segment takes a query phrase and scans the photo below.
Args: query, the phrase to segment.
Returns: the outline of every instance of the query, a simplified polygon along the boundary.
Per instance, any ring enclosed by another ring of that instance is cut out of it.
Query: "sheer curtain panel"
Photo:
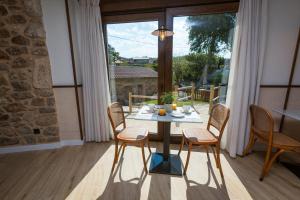
[[[226,103],[231,108],[231,113],[226,131],[223,145],[229,152],[230,156],[234,157],[242,154],[244,148],[248,141],[249,135],[249,123],[250,125],[249,105],[258,102],[260,81],[261,81],[264,57],[266,39],[268,2],[267,0],[240,0],[239,9],[237,16],[237,20],[231,65],[230,76],[228,86],[228,91]]]

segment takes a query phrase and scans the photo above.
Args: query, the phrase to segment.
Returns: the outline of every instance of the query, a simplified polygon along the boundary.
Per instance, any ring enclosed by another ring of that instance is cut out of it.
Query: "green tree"
[[[112,47],[109,43],[108,45],[108,51],[109,57],[108,55],[109,59],[109,64],[115,63],[120,57],[120,56],[119,52],[116,51],[114,47]]]
[[[186,56],[178,56],[173,58],[173,79],[174,84],[178,85],[183,81],[185,77],[188,77],[188,71],[187,73],[188,65],[188,61],[186,60]]]
[[[226,49],[230,50],[231,46],[230,30],[234,28],[236,19],[234,13],[227,13],[223,14],[205,15],[195,16],[191,16],[187,18],[187,23],[190,25],[188,29],[189,31],[189,37],[190,49],[192,52],[203,53],[210,55],[216,54]]]
[[[186,58],[188,62],[188,66],[187,71],[189,79],[189,81],[197,82],[199,79],[200,78],[202,77],[205,66],[208,60],[208,58],[206,54],[196,53],[190,53],[190,54],[186,56]]]
[[[174,57],[173,60],[173,84],[179,85],[183,83],[190,84],[192,81],[196,83],[200,81],[204,74],[203,73],[206,65],[208,61],[208,59],[210,59],[213,66],[222,66],[222,62],[225,60],[221,57],[215,56],[213,56],[209,58],[207,54],[199,53],[190,53],[190,54],[183,56]],[[219,77],[214,77],[208,80],[211,82],[219,82]],[[210,68],[209,69],[208,73],[212,73],[216,69]]]
[[[201,74],[203,74],[203,84],[207,83],[205,78],[208,74],[212,74],[216,69],[220,69],[220,67],[224,66],[224,58],[218,57],[216,55],[221,52],[225,50],[230,50],[232,45],[232,29],[234,28],[236,19],[234,13],[227,13],[223,14],[205,15],[195,16],[191,16],[187,18],[187,22],[189,25],[188,32],[189,30],[189,38],[190,48],[191,52],[203,54],[207,55],[206,59],[200,57],[196,60],[203,59],[201,63],[205,62],[204,67],[197,66],[202,69]],[[209,82],[219,82],[220,76],[218,76],[213,79]]]

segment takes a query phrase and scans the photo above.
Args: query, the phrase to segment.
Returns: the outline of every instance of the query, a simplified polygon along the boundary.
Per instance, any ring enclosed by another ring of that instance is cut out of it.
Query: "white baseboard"
[[[21,152],[31,151],[42,150],[55,149],[60,148],[64,146],[72,146],[83,145],[84,142],[81,140],[62,140],[59,142],[43,144],[29,145],[18,146],[0,147],[0,154],[14,153]]]

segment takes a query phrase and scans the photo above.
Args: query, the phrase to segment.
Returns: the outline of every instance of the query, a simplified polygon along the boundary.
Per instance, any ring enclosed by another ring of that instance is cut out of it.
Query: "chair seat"
[[[186,139],[187,139],[193,143],[204,144],[210,144],[217,143],[219,139],[210,132],[206,129],[198,128],[188,128],[183,130],[183,133]]]
[[[288,136],[283,133],[279,132],[273,132],[273,146],[283,148],[300,148],[300,142]],[[264,139],[267,140],[268,140],[268,133],[264,133]]]
[[[120,140],[133,141],[144,140],[148,136],[148,132],[147,129],[143,128],[131,127],[127,127],[124,129],[120,130],[117,136],[118,139]]]

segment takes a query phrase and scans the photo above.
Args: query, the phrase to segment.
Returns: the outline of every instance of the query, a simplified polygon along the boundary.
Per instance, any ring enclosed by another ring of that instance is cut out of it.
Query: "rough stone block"
[[[17,58],[13,60],[12,65],[13,68],[24,68],[28,67],[33,66],[33,62],[32,59],[26,59],[21,57],[17,57]]]
[[[20,15],[12,15],[8,18],[7,23],[12,24],[25,24],[27,21],[24,16]]]
[[[42,114],[44,115],[39,115],[36,121],[36,125],[43,126],[48,126],[55,125],[57,122],[57,118],[55,114],[47,115],[46,115]]]
[[[42,16],[42,10],[40,0],[26,0],[25,2],[24,0],[24,5],[26,14],[29,16],[34,16],[34,17],[38,16]]]
[[[0,86],[9,86],[9,83],[5,75],[3,74],[5,73],[1,74],[0,75]]]
[[[14,90],[17,91],[27,91],[31,89],[31,85],[27,82],[23,81],[12,81],[11,84],[12,85]]]
[[[18,36],[13,37],[11,41],[12,41],[12,43],[20,45],[29,45],[30,43],[29,39],[28,39],[23,36],[20,35]]]
[[[33,98],[33,96],[31,92],[16,92],[12,94],[12,97],[17,100],[22,100],[26,99]]]
[[[0,121],[7,121],[9,119],[9,115],[5,114],[1,114],[0,112]]]
[[[27,54],[28,52],[26,47],[8,47],[7,49],[6,47],[6,52],[10,55],[15,56],[23,54]]]
[[[46,35],[43,27],[41,23],[32,23],[30,24],[26,27],[26,28],[24,32],[25,35],[31,38],[45,38],[45,34]]]
[[[25,135],[33,134],[33,131],[30,127],[26,126],[21,126],[23,127],[18,127],[16,131],[17,131],[18,134]]]
[[[36,141],[36,136],[34,135],[25,135],[24,138],[26,142],[26,144],[36,144],[37,140]]]
[[[7,126],[2,126],[4,127],[0,127],[0,136],[3,136],[12,137],[16,135],[14,128]]]
[[[24,122],[30,123],[30,122],[34,121],[36,115],[35,111],[28,111],[24,113],[23,118]]]
[[[10,89],[6,87],[0,87],[0,96],[2,97],[6,96],[8,92]]]
[[[27,109],[23,104],[19,103],[12,103],[10,104],[9,104],[5,106],[4,105],[4,109],[8,112],[13,112],[13,113],[17,112],[26,111]]]
[[[0,16],[6,16],[8,13],[7,9],[3,6],[0,6]]]
[[[0,60],[9,60],[9,58],[10,58],[8,54],[1,50],[0,51]]]
[[[6,64],[2,63],[0,63],[0,71],[7,71],[9,68],[10,67]]]
[[[19,2],[21,1],[17,0],[1,0],[1,3],[4,5],[14,5],[18,3]]]
[[[8,47],[9,45],[9,41],[5,40],[2,40],[1,38],[0,43],[0,47]]]
[[[31,105],[36,106],[44,106],[45,103],[43,98],[34,98],[33,100],[32,98]]]
[[[52,82],[50,68],[50,64],[49,59],[45,58],[40,58],[42,59],[36,59],[35,61],[35,65],[33,73],[33,84],[34,88],[52,88]]]
[[[0,29],[0,38],[9,38],[10,36],[10,34],[8,30],[6,29]]]
[[[35,89],[34,92],[35,95],[42,97],[49,97],[53,96],[53,90],[51,89]]]
[[[19,140],[15,137],[9,137],[1,136],[0,139],[0,146],[15,145],[19,143]]]
[[[12,6],[8,6],[8,9],[10,13],[21,13],[23,9],[24,8],[20,6],[10,5]]]

